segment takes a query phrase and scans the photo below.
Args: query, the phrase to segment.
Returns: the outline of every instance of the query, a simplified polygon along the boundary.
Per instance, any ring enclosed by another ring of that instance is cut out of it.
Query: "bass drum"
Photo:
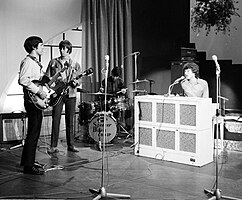
[[[104,123],[104,116],[106,116],[106,120],[105,139],[105,143],[108,143],[112,141],[115,137],[117,133],[117,128],[116,121],[110,112],[99,112],[101,113],[96,113],[90,121],[89,126],[89,134],[91,138],[97,142],[101,141],[102,144],[103,142]]]

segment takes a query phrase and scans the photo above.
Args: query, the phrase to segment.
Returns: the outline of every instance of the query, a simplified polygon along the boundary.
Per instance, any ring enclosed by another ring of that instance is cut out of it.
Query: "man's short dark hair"
[[[196,63],[192,62],[190,62],[186,63],[183,67],[183,72],[187,69],[191,69],[193,73],[194,73],[196,78],[199,78],[199,67]]]
[[[30,54],[34,48],[37,48],[39,43],[43,43],[43,41],[40,37],[36,36],[31,36],[27,38],[24,43],[24,47],[26,51]]]
[[[59,44],[59,49],[65,48],[65,46],[68,50],[68,53],[71,54],[72,50],[72,45],[70,41],[66,40],[62,40]]]
[[[112,76],[119,77],[121,76],[121,68],[119,67],[114,67],[111,72]]]

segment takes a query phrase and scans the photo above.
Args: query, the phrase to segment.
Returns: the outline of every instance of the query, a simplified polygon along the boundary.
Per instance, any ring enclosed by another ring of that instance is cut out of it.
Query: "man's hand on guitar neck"
[[[44,89],[41,87],[39,87],[39,92],[38,90],[37,94],[41,99],[45,99],[47,96],[46,92],[42,90]]]
[[[75,79],[70,82],[70,86],[73,88],[77,87],[78,83],[79,82]]]

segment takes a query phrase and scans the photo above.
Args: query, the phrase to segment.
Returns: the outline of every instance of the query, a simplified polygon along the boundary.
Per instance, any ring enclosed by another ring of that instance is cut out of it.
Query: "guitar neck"
[[[53,84],[57,79],[60,74],[60,72],[57,72],[51,79],[48,83],[49,86]]]
[[[56,72],[56,73],[51,79],[48,83],[49,87],[50,86],[55,82],[56,82],[56,81],[60,74],[66,70],[67,68],[65,65],[64,66],[60,71]]]

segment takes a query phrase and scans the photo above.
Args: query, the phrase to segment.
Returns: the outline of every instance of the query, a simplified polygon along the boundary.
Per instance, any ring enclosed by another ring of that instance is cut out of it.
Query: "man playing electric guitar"
[[[38,109],[43,110],[50,106],[54,106],[55,104],[54,100],[55,102],[54,96],[56,96],[56,93],[59,88],[62,87],[63,84],[59,85],[55,83],[57,79],[67,68],[66,64],[64,64],[64,67],[59,71],[50,79],[48,76],[44,75],[42,76],[40,80],[33,80],[32,82],[41,89],[41,91],[45,92],[46,96],[44,99],[40,98],[41,97],[37,94],[32,93],[34,92],[28,91],[28,95],[33,104],[38,108]]]
[[[68,63],[68,68],[56,79],[56,84],[60,84],[67,85],[72,79],[70,86],[61,100],[53,107],[52,114],[52,122],[51,143],[50,148],[47,153],[54,153],[58,152],[57,145],[58,147],[58,142],[60,127],[60,122],[64,103],[65,105],[65,116],[66,130],[67,150],[69,151],[76,152],[80,151],[74,146],[74,117],[76,105],[76,99],[77,91],[76,87],[81,84],[80,80],[75,79],[82,71],[80,64],[71,58],[70,55],[72,51],[72,46],[71,42],[67,40],[62,40],[59,44],[60,57],[55,58],[50,61],[47,68],[46,73],[51,77],[55,75],[59,71],[64,67],[64,63]]]

